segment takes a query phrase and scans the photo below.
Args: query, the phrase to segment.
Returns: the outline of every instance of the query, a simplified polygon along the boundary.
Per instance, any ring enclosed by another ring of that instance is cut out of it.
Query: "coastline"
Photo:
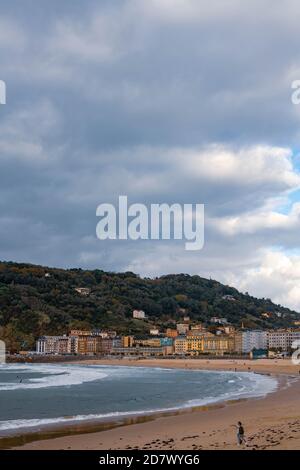
[[[173,411],[125,417],[100,423],[90,422],[65,426],[54,426],[45,431],[25,433],[17,436],[0,439],[0,448],[29,449],[136,449],[226,449],[236,448],[234,430],[231,426],[238,420],[242,420],[246,427],[249,443],[254,448],[300,448],[300,411],[300,399],[298,398],[300,389],[299,367],[286,360],[239,361],[219,359],[210,360],[196,359],[187,359],[97,360],[89,359],[79,364],[90,364],[177,368],[187,368],[203,370],[233,370],[251,372],[276,376],[280,384],[277,390],[263,397],[253,397],[245,399],[229,400],[206,405]],[[286,438],[282,438],[282,430],[286,426]],[[271,412],[276,408],[276,416]],[[264,432],[261,424],[266,427]]]
[[[300,376],[300,365],[295,365],[291,362],[290,358],[286,359],[260,359],[256,360],[244,359],[228,359],[218,358],[214,359],[182,358],[175,359],[161,358],[153,358],[149,359],[137,358],[110,359],[89,359],[77,361],[73,361],[72,364],[89,365],[112,365],[123,366],[146,367],[179,368],[201,370],[231,371],[244,372],[254,372],[262,374]],[[65,363],[69,363],[67,360]]]

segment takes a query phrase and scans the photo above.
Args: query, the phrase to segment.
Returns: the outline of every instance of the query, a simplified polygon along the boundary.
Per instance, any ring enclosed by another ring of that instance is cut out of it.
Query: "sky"
[[[300,106],[291,103],[292,81],[300,79],[299,2],[295,0],[204,1],[198,0],[39,0],[0,0],[0,79],[5,81],[7,88],[6,105],[0,105],[0,259],[62,267],[77,267],[115,271],[131,271],[151,277],[169,273],[189,273],[213,278],[256,296],[270,298],[274,301],[300,311],[300,145]],[[96,236],[96,207],[102,203],[115,203],[120,195],[127,195],[130,203],[201,203],[205,205],[205,245],[201,251],[186,251],[182,242],[171,240],[117,240],[99,241]]]

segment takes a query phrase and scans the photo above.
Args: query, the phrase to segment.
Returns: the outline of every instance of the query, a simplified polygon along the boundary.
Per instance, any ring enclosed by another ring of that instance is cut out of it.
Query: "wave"
[[[276,390],[278,385],[277,379],[251,372],[238,372],[235,379],[240,382],[240,386],[237,390],[224,393],[214,397],[209,396],[197,399],[188,400],[180,405],[172,407],[149,409],[130,411],[118,411],[99,414],[93,414],[69,416],[63,416],[50,418],[34,419],[23,419],[0,421],[0,431],[6,431],[30,428],[36,428],[49,425],[73,423],[85,421],[102,420],[121,418],[132,416],[149,415],[157,413],[177,411],[182,409],[222,402],[233,399],[256,397],[264,396]],[[102,378],[107,374],[100,373],[93,367],[94,372],[90,377],[84,366],[80,367],[72,367],[73,377],[71,373],[68,377],[68,384],[79,383],[83,383],[83,381],[97,380],[98,378]],[[57,377],[62,377],[56,375],[52,378],[56,381],[54,386],[57,386]],[[228,371],[219,372],[220,375],[227,375]],[[82,377],[83,368],[86,374],[85,378]],[[57,366],[53,367],[57,375]],[[248,379],[252,385],[247,382],[243,379]],[[209,371],[197,371],[200,372],[209,373]],[[49,369],[47,365],[47,373],[49,373]],[[218,371],[212,371],[213,375]],[[81,373],[79,378],[77,373]],[[49,382],[49,377],[46,378]],[[59,369],[65,369],[61,367]]]
[[[36,389],[52,387],[64,387],[76,385],[101,379],[107,377],[107,374],[101,370],[84,366],[75,366],[71,365],[61,366],[54,365],[56,366],[47,365],[43,366],[29,365],[6,365],[6,367],[0,369],[10,373],[12,372],[21,374],[35,372],[33,373],[45,374],[45,377],[31,378],[23,378],[19,383],[13,382],[0,383],[0,391]]]
[[[217,397],[207,397],[204,399],[193,399],[188,402],[190,407],[195,406],[203,406],[211,403],[215,403],[235,399],[262,397],[276,391],[278,387],[278,381],[274,378],[267,376],[262,375],[251,372],[238,372],[237,379],[242,382],[243,378],[247,378],[253,383],[250,389],[245,383],[239,388],[235,391],[226,392],[222,394]],[[233,379],[227,382],[235,382]],[[224,371],[225,374],[228,371]]]

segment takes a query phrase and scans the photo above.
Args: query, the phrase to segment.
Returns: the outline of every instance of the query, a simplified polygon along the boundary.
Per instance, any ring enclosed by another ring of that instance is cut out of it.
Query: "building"
[[[113,354],[117,355],[130,356],[162,356],[166,355],[170,353],[168,347],[154,347],[156,348],[148,347],[138,347],[124,348],[120,347],[122,348],[113,348],[112,353]]]
[[[61,336],[43,336],[38,339],[36,345],[36,352],[40,354],[51,355],[59,355],[76,353],[77,345],[77,341],[74,339],[65,335]]]
[[[208,336],[204,336],[203,339],[203,352],[211,354],[222,355],[226,353],[230,353],[234,352],[234,338],[227,335],[220,335],[212,337]]]
[[[268,332],[261,330],[247,330],[245,331],[237,332],[235,336],[235,351],[242,353],[248,353],[255,349],[262,349],[264,350],[268,348]]]
[[[149,347],[153,348],[160,347],[161,345],[161,339],[159,338],[146,338],[148,339],[137,340],[136,339],[135,344],[136,346],[145,347]]]
[[[114,337],[112,341],[113,343],[112,345],[113,349],[116,348],[121,348],[122,346],[122,338],[118,337]]]
[[[70,336],[99,336],[103,338],[115,338],[117,335],[116,331],[110,330],[100,330],[96,329],[92,330],[81,330],[73,329],[71,330],[70,331]]]
[[[122,348],[132,348],[134,344],[134,337],[132,336],[122,336],[121,339]]]
[[[231,295],[226,294],[228,295],[223,295],[222,298],[224,300],[232,301],[236,301],[235,297]]]
[[[203,331],[206,329],[204,328],[203,324],[195,324],[197,325],[192,325],[191,328],[192,331],[196,330]]]
[[[78,336],[78,354],[87,355],[94,355],[99,354],[103,355],[110,354],[112,350],[113,346],[113,340],[110,338],[103,338],[99,335],[89,336],[85,335],[83,336]]]
[[[253,359],[259,359],[268,358],[268,350],[264,349],[254,349],[254,350],[250,352],[250,358]]]
[[[98,353],[105,355],[107,355],[111,354],[113,347],[113,339],[111,338],[101,338],[101,341],[99,345],[100,347]]]
[[[289,347],[289,341],[288,332],[285,330],[277,330],[273,331],[269,331],[268,334],[268,348],[271,349],[279,350],[283,351],[287,351]]]
[[[69,336],[70,343],[69,344],[70,353],[73,354],[78,354],[78,337],[74,336]]]
[[[83,296],[89,296],[91,292],[91,289],[90,288],[80,287],[76,287],[74,290],[78,293]]]
[[[225,353],[232,353],[234,350],[234,338],[227,335],[215,335],[205,331],[202,335],[190,336],[186,338],[187,344],[187,353],[192,355],[205,354],[211,354],[222,355]]]
[[[101,336],[104,338],[108,338],[113,339],[117,337],[117,332],[113,330],[105,330],[103,331],[102,329],[101,334]]]
[[[211,317],[210,321],[212,322],[210,323],[221,324],[226,324],[228,323],[227,318],[221,317],[223,318],[215,317]]]
[[[185,323],[178,323],[176,326],[178,334],[181,335],[185,335],[189,329],[189,324]]]
[[[150,347],[154,348],[159,347],[173,347],[173,340],[172,338],[164,337],[155,337],[157,338],[137,339],[135,341],[135,346],[144,347]]]
[[[172,346],[168,345],[167,345],[163,347],[164,352],[163,353],[164,356],[173,355],[174,353],[174,348],[172,344]]]
[[[260,315],[264,318],[267,318],[268,319],[272,317],[272,313],[270,312],[264,312]]]
[[[175,339],[171,338],[165,337],[161,337],[160,340],[160,346],[172,346],[173,348],[174,340]]]
[[[215,337],[216,336],[209,332],[203,332],[197,331],[196,334],[186,336],[187,344],[187,352],[190,354],[196,354],[203,353],[204,351],[204,337],[209,338]]]
[[[242,354],[243,346],[243,336],[242,331],[237,331],[234,335],[234,350],[237,354],[238,353]]]
[[[202,336],[206,331],[205,329],[192,329],[186,332],[186,337],[198,336]]]
[[[229,335],[233,335],[235,332],[235,327],[230,325],[226,325],[224,328],[224,332]]]
[[[87,355],[102,354],[109,354],[113,346],[113,342],[111,337],[109,336],[109,332],[98,330],[91,330],[93,331],[85,330],[74,330],[76,329],[70,331],[70,334],[69,338],[72,338],[76,345],[76,353],[81,354]]]
[[[90,336],[92,335],[92,331],[88,330],[81,330],[74,329],[70,330],[70,336]]]
[[[96,336],[82,335],[83,336],[78,336],[78,354],[85,355],[92,355],[97,354],[97,353],[99,349],[99,343],[100,337]]]
[[[188,345],[186,337],[182,336],[178,336],[178,337],[174,339],[174,353],[179,355],[183,355],[187,354],[188,348],[187,343]]]
[[[159,335],[159,329],[153,328],[151,330],[150,328],[149,334],[153,336],[155,336]]]
[[[186,337],[187,345],[187,353],[192,355],[202,353],[203,351],[203,333],[202,335],[192,336],[190,336]]]
[[[166,336],[170,338],[176,338],[178,336],[178,332],[177,329],[175,329],[167,328],[166,332]]]
[[[300,341],[300,331],[284,330],[275,330],[273,331],[269,331],[268,334],[268,348],[271,349],[279,350],[283,351],[287,351],[291,349],[294,341]]]
[[[146,317],[145,312],[142,310],[133,310],[133,318],[138,319],[145,319]]]

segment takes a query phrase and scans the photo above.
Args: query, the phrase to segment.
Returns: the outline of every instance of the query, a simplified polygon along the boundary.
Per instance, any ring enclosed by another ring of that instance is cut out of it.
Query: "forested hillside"
[[[291,326],[299,314],[281,306],[273,304],[270,299],[257,299],[251,296],[242,294],[235,289],[215,281],[185,274],[168,275],[153,279],[141,278],[132,272],[120,273],[105,272],[99,269],[91,271],[79,269],[56,269],[33,265],[8,262],[0,262],[0,338],[6,340],[8,348],[13,351],[22,348],[32,348],[37,337],[42,334],[59,334],[67,332],[71,328],[112,328],[119,333],[146,334],[153,325],[163,328],[174,325],[174,321],[182,320],[184,315],[189,315],[191,321],[209,323],[212,316],[224,317],[235,326],[270,328],[284,326]],[[148,320],[133,320],[132,309],[143,309],[148,317]],[[91,289],[89,295],[84,296],[74,290],[77,286]],[[225,295],[234,296],[232,300],[224,299]]]

